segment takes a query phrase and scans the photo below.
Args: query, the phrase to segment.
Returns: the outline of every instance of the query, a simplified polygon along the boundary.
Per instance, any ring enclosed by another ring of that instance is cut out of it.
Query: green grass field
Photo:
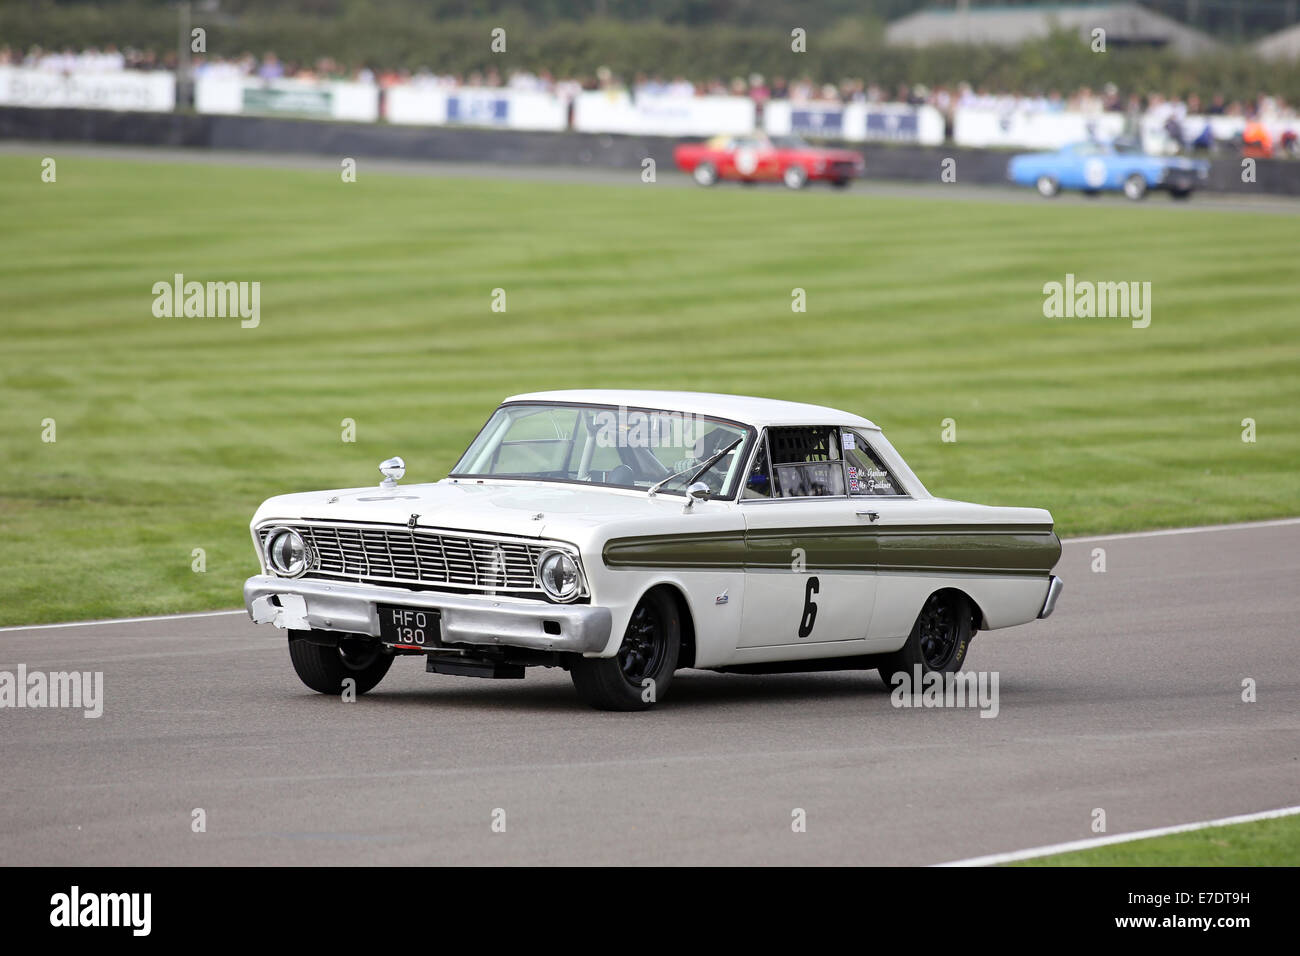
[[[1295,266],[1300,217],[1172,208],[1170,201],[1017,204],[842,196],[827,190],[597,186],[371,175],[345,185],[334,172],[59,158],[56,183],[41,183],[39,156],[0,156],[0,328],[0,524],[0,624],[14,624],[239,606],[241,580],[256,569],[246,523],[259,501],[279,492],[377,483],[380,459],[404,455],[408,482],[439,479],[503,396],[540,387],[619,386],[715,390],[812,401],[855,410],[877,421],[936,495],[1051,508],[1062,535],[1266,518],[1300,513],[1300,270]],[[1070,272],[1083,279],[1153,283],[1153,322],[1139,331],[1125,319],[1044,319],[1042,286]],[[261,327],[243,330],[236,319],[154,318],[152,286],[180,271],[187,279],[261,282]],[[807,314],[791,313],[793,288],[806,289]],[[507,312],[490,311],[492,289],[506,289]],[[1242,442],[1242,418],[1257,421],[1258,442]],[[957,442],[940,441],[943,419],[955,419]],[[342,419],[356,420],[356,442],[342,442]],[[57,442],[41,441],[45,418],[55,419]],[[191,570],[193,549],[206,551],[206,572]]]
[[[1208,866],[1300,866],[1300,815],[1273,819],[1194,831],[1021,861],[1010,865],[1021,866],[1113,866],[1136,867]]]

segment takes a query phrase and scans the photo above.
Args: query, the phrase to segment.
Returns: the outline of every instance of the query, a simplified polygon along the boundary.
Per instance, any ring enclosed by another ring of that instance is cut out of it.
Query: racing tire
[[[1194,191],[1190,188],[1180,188],[1178,189],[1170,189],[1170,195],[1172,199],[1181,201],[1189,199]]]
[[[960,670],[970,645],[972,634],[973,616],[970,603],[964,595],[953,591],[935,592],[927,598],[907,639],[902,647],[885,658],[878,671],[887,688],[893,689],[895,674],[905,673],[909,681],[914,679],[915,669],[919,664],[921,675],[933,672],[952,673]]]
[[[343,692],[345,679],[355,680],[355,692],[360,695],[372,690],[388,672],[395,657],[377,643],[366,641],[344,641],[339,645],[317,643],[304,637],[295,638],[292,634],[307,635],[311,632],[292,632],[289,643],[290,658],[296,673],[307,687],[319,693],[337,696]],[[352,644],[346,649],[342,644]]]
[[[706,161],[698,164],[692,172],[692,176],[695,182],[699,185],[707,187],[716,184],[718,180],[718,175],[717,168],[711,163]]]
[[[843,189],[848,188],[853,180],[845,178],[838,178],[831,180],[831,187],[838,189]]]
[[[677,603],[664,590],[653,590],[644,596],[633,611],[618,652],[610,658],[575,657],[570,666],[571,679],[580,698],[594,708],[609,711],[644,711],[664,697],[670,685],[679,658],[681,625]]]
[[[1060,185],[1058,180],[1050,176],[1045,175],[1038,177],[1035,183],[1038,193],[1045,198],[1052,198],[1059,194],[1060,189]]]
[[[808,183],[808,172],[801,166],[795,165],[791,165],[784,170],[782,174],[782,181],[788,188],[796,190],[801,189]]]
[[[1146,197],[1148,190],[1148,186],[1144,177],[1139,173],[1133,173],[1124,180],[1122,188],[1125,196],[1132,201],[1140,201]]]

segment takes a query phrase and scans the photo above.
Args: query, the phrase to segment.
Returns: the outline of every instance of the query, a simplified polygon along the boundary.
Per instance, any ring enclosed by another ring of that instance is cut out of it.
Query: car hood
[[[643,491],[541,482],[488,482],[444,480],[436,483],[400,485],[390,490],[379,487],[311,492],[278,496],[265,501],[253,517],[254,526],[268,520],[311,520],[406,524],[412,515],[418,515],[417,526],[520,536],[571,539],[577,531],[606,523],[616,524],[681,513],[683,499],[680,495],[662,495],[651,498]]]

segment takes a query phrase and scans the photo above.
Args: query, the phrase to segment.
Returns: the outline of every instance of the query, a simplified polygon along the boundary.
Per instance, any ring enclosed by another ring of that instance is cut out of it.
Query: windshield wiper
[[[687,484],[692,483],[708,471],[714,464],[740,444],[744,437],[742,435],[707,459],[702,466],[692,468],[671,475],[651,486],[648,491],[648,496],[653,497],[666,484],[684,475],[690,474],[690,478]]]

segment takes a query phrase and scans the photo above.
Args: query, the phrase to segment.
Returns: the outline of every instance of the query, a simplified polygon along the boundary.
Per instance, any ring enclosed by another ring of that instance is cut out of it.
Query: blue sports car
[[[1018,184],[1035,186],[1044,197],[1054,197],[1062,188],[1082,190],[1086,194],[1095,195],[1105,190],[1120,190],[1131,200],[1141,200],[1151,189],[1166,189],[1175,199],[1185,199],[1208,177],[1209,165],[1207,161],[1147,155],[1136,144],[1119,141],[1112,143],[1088,142],[1071,145],[1054,152],[1022,154],[1012,157],[1008,166],[1008,178]]]

